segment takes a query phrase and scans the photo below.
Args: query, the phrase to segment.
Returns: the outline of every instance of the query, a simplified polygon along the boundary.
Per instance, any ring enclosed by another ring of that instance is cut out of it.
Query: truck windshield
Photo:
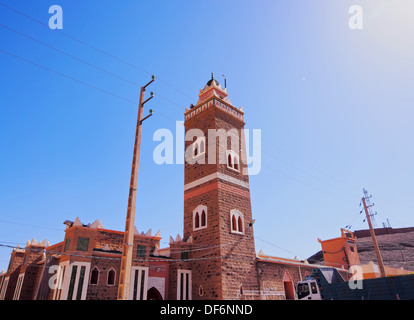
[[[299,283],[297,287],[298,299],[301,299],[309,295],[310,293],[309,287],[308,283]]]

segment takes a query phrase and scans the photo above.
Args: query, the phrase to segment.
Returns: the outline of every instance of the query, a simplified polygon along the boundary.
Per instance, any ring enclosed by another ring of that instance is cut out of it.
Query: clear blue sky
[[[0,0],[4,4],[28,16],[23,16],[0,5],[0,89],[0,244],[24,245],[28,239],[48,240],[53,244],[63,240],[64,220],[74,220],[77,215],[84,224],[100,219],[106,229],[124,230],[137,107],[126,100],[138,101],[139,87],[149,81],[152,73],[160,78],[147,89],[159,94],[146,106],[156,111],[153,117],[146,121],[143,129],[136,225],[139,231],[152,229],[154,233],[161,229],[162,246],[167,246],[169,235],[174,237],[183,230],[183,165],[156,165],[151,157],[157,142],[151,140],[156,129],[165,128],[175,131],[175,121],[183,119],[184,108],[197,101],[198,90],[209,80],[212,71],[221,83],[226,75],[229,97],[233,104],[244,109],[247,129],[262,129],[262,171],[250,179],[256,248],[272,255],[305,259],[321,248],[316,238],[327,239],[339,236],[341,227],[352,224],[352,230],[368,228],[358,207],[364,187],[373,195],[378,227],[388,218],[393,228],[414,226],[413,203],[414,147],[414,4],[411,0],[343,1],[131,1],[59,1],[23,1]],[[38,23],[48,24],[50,5],[61,5],[63,9],[63,32],[117,58],[112,58]],[[358,3],[363,9],[363,30],[350,30],[348,7]],[[11,249],[0,247],[0,270],[7,268]],[[99,70],[68,55],[103,69]],[[60,50],[41,45],[39,41]]]

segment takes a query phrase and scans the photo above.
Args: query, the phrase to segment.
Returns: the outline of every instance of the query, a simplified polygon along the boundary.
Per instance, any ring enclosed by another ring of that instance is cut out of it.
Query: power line
[[[295,166],[290,163],[286,162],[282,160],[270,153],[262,150],[263,153],[266,154],[272,158],[279,161],[292,168],[309,176],[326,184],[328,182],[310,173],[299,168]],[[328,183],[332,186],[334,187],[338,187],[337,186],[331,183]],[[338,190],[341,190],[339,187]]]
[[[38,67],[45,70],[53,73],[70,80],[74,81],[90,88],[92,88],[101,92],[119,99],[130,104],[132,104],[136,106],[137,104],[136,102],[104,89],[98,87],[82,80],[77,79],[73,77],[60,72],[32,61],[4,50],[0,49],[0,52],[20,60]],[[156,110],[153,112],[159,114],[169,120],[176,122],[175,121],[177,120],[172,119],[172,118]]]
[[[52,230],[63,231],[63,229],[55,228],[54,227],[40,226],[29,224],[22,223],[10,221],[2,220],[0,220],[0,223],[16,224],[17,225],[25,226],[37,228],[40,228]]]
[[[152,75],[154,74],[136,65],[131,63],[108,52],[98,48],[84,41],[70,35],[61,30],[57,29],[55,31],[59,34],[68,38],[76,42],[93,50],[113,59],[128,66],[147,74],[148,75]],[[0,2],[0,5],[9,10],[35,22],[49,29],[48,25],[37,19],[18,10],[4,4]],[[168,86],[174,90],[187,97],[193,101],[193,97],[192,97],[186,93],[172,85],[168,82],[157,76],[157,79],[164,84]]]
[[[59,49],[39,40],[5,25],[0,23],[0,26],[12,32],[13,32],[33,41],[62,54],[86,65],[96,69],[109,75],[125,82],[136,87],[142,87],[137,83],[129,80],[103,68],[95,65],[73,55],[68,53],[63,50]],[[178,108],[182,110],[183,108],[171,100],[163,96],[157,92],[156,95],[161,98]],[[164,80],[157,78],[160,82],[166,83]],[[173,88],[177,91],[181,91],[178,88]],[[170,118],[169,118],[171,121],[176,121]],[[161,114],[162,115],[166,117],[165,115]]]
[[[253,237],[264,242],[274,247],[289,253],[293,254],[297,256],[297,254],[296,253],[289,250],[285,249],[270,242],[266,240],[260,238],[256,236]]]
[[[340,196],[331,193],[323,189],[318,188],[303,181],[295,177],[293,177],[289,175],[284,172],[277,170],[272,166],[262,163],[262,167],[263,166],[270,169],[276,173],[283,175],[291,179],[296,182],[308,187],[312,189],[312,190],[316,190],[334,197],[338,197]],[[354,203],[348,199],[347,199],[340,197],[343,200],[351,204],[351,203]]]
[[[52,69],[44,66],[32,61],[16,55],[7,51],[0,49],[0,53],[1,52],[15,58],[25,62],[31,64],[48,71],[59,75],[63,77],[71,80],[81,84],[85,86],[89,87],[122,100],[131,104],[137,105],[137,103],[136,102],[118,95],[118,94],[113,93],[104,89],[97,87],[96,86],[81,80],[72,77]]]
[[[277,149],[292,158],[299,161],[324,175],[337,182],[339,182],[345,186],[346,182],[343,181],[338,178],[331,175],[331,174],[324,171],[307,161],[302,158],[296,156],[278,146],[273,143],[272,143],[265,139],[262,139],[262,141],[272,147]],[[336,186],[339,189],[348,193],[347,190],[351,190],[348,185],[346,190],[345,190]],[[356,192],[357,188],[352,188],[353,192],[355,190]],[[349,193],[353,198],[354,194]]]
[[[14,29],[0,23],[0,26],[6,29],[22,36],[33,41],[62,54],[68,57],[98,70],[112,76],[134,86],[139,87],[140,87],[140,85],[136,83],[115,74],[105,69],[90,63],[73,55],[66,52],[34,38],[26,34],[20,32]]]

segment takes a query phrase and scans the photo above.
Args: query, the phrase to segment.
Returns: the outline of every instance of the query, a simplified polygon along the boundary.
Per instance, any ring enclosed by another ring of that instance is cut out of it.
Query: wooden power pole
[[[368,195],[366,190],[364,188],[364,196],[362,199],[367,221],[369,226],[371,237],[373,241],[374,247],[381,276],[382,277],[386,277],[385,269],[380,251],[376,237],[375,232],[372,225],[369,210],[368,210],[371,205],[367,206],[367,201]]]
[[[133,249],[135,225],[135,214],[136,202],[137,184],[139,164],[141,138],[142,122],[153,114],[151,110],[149,115],[143,119],[143,107],[145,103],[152,99],[153,95],[151,97],[144,101],[145,88],[155,80],[154,75],[151,81],[141,88],[140,93],[137,122],[132,165],[131,173],[129,193],[124,238],[121,265],[117,298],[119,300],[129,300],[129,292],[131,276],[131,270]]]

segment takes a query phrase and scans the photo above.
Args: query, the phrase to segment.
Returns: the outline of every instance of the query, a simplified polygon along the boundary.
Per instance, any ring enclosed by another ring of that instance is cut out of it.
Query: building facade
[[[166,299],[175,300],[295,299],[294,284],[312,273],[312,268],[319,267],[303,261],[268,256],[261,252],[256,254],[253,227],[254,221],[252,212],[244,132],[243,110],[232,105],[225,89],[212,77],[200,91],[198,103],[185,111],[185,144],[184,215],[184,228],[182,236],[171,237],[168,248],[160,248],[160,233],[151,236],[151,230],[145,233],[136,231],[134,241],[134,253],[132,265],[130,300]],[[67,221],[64,240],[52,246],[44,242],[29,241],[25,248],[14,248],[8,270],[0,276],[0,299],[27,299],[82,300],[86,299],[113,300],[117,298],[117,294],[124,232],[105,229],[99,220],[85,226],[77,217],[74,222]]]

